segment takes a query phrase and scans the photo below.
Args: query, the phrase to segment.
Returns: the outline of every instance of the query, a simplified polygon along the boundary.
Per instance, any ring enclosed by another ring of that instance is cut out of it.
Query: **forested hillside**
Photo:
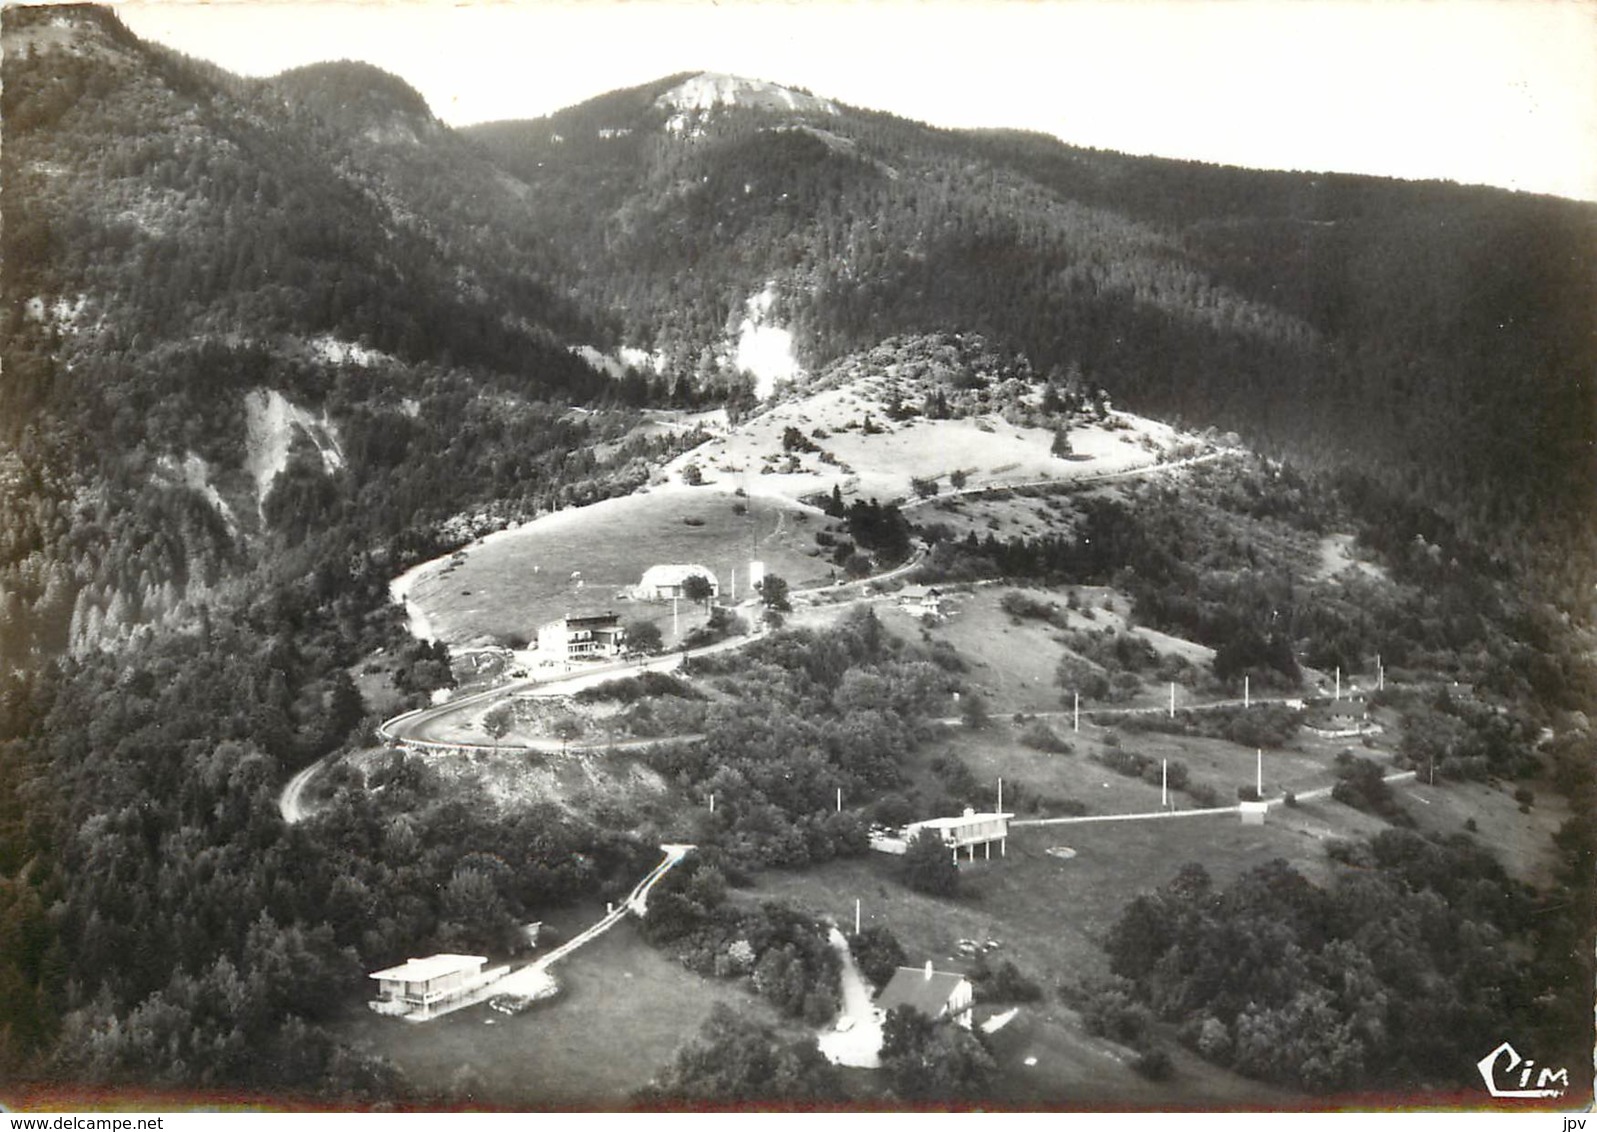
[[[941,131],[882,114],[827,106],[790,111],[738,104],[678,111],[680,76],[603,97],[535,122],[489,124],[470,131],[535,191],[538,210],[584,270],[566,282],[620,319],[630,345],[660,349],[684,379],[736,383],[710,349],[738,324],[748,298],[773,284],[772,318],[793,330],[801,359],[812,368],[897,333],[971,329],[1026,352],[1039,371],[1077,366],[1127,406],[1148,414],[1237,430],[1265,451],[1367,471],[1395,494],[1442,506],[1483,542],[1508,529],[1568,530],[1591,514],[1597,471],[1596,349],[1592,336],[1597,207],[1499,190],[1338,175],[1271,173],[1076,150],[1037,134]]]
[[[167,620],[184,622],[275,542],[291,547],[340,524],[359,529],[358,548],[452,513],[468,502],[519,498],[531,507],[551,471],[571,483],[593,462],[583,439],[625,427],[605,418],[566,421],[569,405],[607,396],[611,385],[566,349],[564,334],[581,321],[547,292],[519,203],[526,191],[436,120],[404,84],[356,64],[327,64],[263,81],[243,80],[135,39],[104,9],[11,9],[5,13],[4,286],[5,381],[0,387],[0,656],[46,655]],[[447,458],[447,479],[427,465]]]
[[[345,65],[250,82],[137,40],[101,8],[4,10],[4,379],[0,383],[0,1077],[42,1080],[394,1093],[388,1074],[324,1034],[328,988],[434,938],[440,947],[476,946],[459,926],[485,908],[500,920],[638,871],[634,845],[579,823],[485,824],[413,767],[392,767],[394,809],[311,835],[283,824],[274,794],[293,769],[368,734],[368,707],[349,674],[359,658],[381,650],[394,657],[396,692],[419,698],[451,680],[446,655],[410,640],[386,590],[394,574],[491,524],[634,488],[671,442],[623,440],[636,415],[602,407],[613,386],[565,348],[572,315],[542,284],[531,239],[484,227],[522,191],[433,118],[402,85]],[[512,892],[475,851],[547,879]],[[461,188],[444,209],[445,172],[487,188]],[[580,848],[593,868],[561,879]]]
[[[369,747],[377,713],[356,682],[381,655],[395,701],[414,705],[453,681],[445,649],[412,640],[388,594],[395,575],[510,521],[632,490],[702,432],[639,427],[642,407],[751,403],[751,380],[728,348],[757,295],[818,381],[873,347],[930,395],[892,418],[975,413],[998,369],[1040,388],[1038,415],[1126,407],[1238,431],[1272,455],[1335,469],[1323,477],[1259,460],[1257,479],[1199,485],[1262,512],[1332,510],[1406,586],[1406,605],[1287,611],[1326,665],[1384,646],[1542,703],[1537,723],[1590,705],[1579,634],[1592,611],[1594,208],[1479,189],[1219,169],[1077,151],[1029,134],[949,132],[765,87],[733,107],[670,97],[687,75],[612,94],[540,121],[450,130],[404,82],[358,62],[324,64],[247,80],[136,39],[107,8],[9,6],[3,12],[0,286],[0,1079],[253,1087],[393,1098],[392,1073],[324,1031],[336,987],[424,949],[499,948],[510,926],[561,902],[621,895],[655,854],[647,839],[560,810],[504,814],[397,754],[323,816],[290,827],[273,804],[283,781],[319,757]],[[706,833],[743,847],[753,863],[794,865],[862,847],[860,823],[827,810],[840,766],[854,789],[887,788],[957,660],[882,640],[864,619],[840,635],[776,636],[753,653],[754,700],[709,713],[718,732],[671,767],[678,789],[728,798]],[[1250,548],[1222,541],[1223,507],[1146,492],[1084,508],[1078,530],[1031,542],[938,539],[930,565],[1119,583],[1149,617],[1224,645],[1230,606],[1261,624],[1294,599],[1289,576],[1252,577]],[[837,496],[858,545],[908,554],[907,512]],[[582,360],[580,347],[650,351],[654,367],[610,377]],[[1209,946],[1209,903],[1192,901],[1172,955]],[[730,678],[737,662],[721,658],[702,674]]]

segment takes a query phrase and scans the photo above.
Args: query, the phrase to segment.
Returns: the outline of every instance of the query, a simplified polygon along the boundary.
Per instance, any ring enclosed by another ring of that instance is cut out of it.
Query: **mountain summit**
[[[802,91],[766,81],[710,72],[705,72],[692,77],[662,94],[654,102],[655,107],[679,112],[668,123],[669,128],[680,131],[690,114],[708,112],[724,105],[774,111],[835,115],[840,112],[835,104]]]
[[[343,130],[362,134],[372,141],[419,143],[421,137],[440,132],[440,126],[423,97],[403,80],[364,62],[341,61],[303,66],[279,74],[271,83],[287,97]]]

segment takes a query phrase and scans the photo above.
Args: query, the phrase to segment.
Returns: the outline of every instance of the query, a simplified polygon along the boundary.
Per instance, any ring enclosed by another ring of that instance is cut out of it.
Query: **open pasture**
[[[1553,885],[1557,853],[1551,838],[1561,824],[1572,815],[1567,800],[1555,792],[1550,784],[1541,781],[1496,783],[1439,781],[1430,786],[1422,768],[1416,780],[1396,786],[1397,793],[1422,832],[1452,835],[1465,830],[1467,821],[1475,821],[1474,838],[1492,852],[1512,877],[1540,886]],[[1536,800],[1525,809],[1512,796],[1517,786],[1530,785]]]
[[[1206,672],[1214,652],[1205,646],[1141,626],[1127,627],[1131,603],[1126,596],[1109,587],[1081,585],[1044,588],[995,583],[955,593],[947,601],[948,617],[926,631],[929,638],[945,640],[970,664],[972,682],[983,692],[993,713],[1057,711],[1070,705],[1069,690],[1056,684],[1056,669],[1068,650],[1059,640],[1067,632],[1129,632],[1148,641],[1159,655],[1177,655]],[[1143,690],[1123,704],[1083,701],[1084,709],[1151,707],[1166,703],[1168,687],[1148,672]],[[1011,614],[1001,606],[1006,595],[1017,592],[1026,600],[1053,608],[1052,620]],[[1177,685],[1177,707],[1194,702],[1193,690]],[[902,632],[901,623],[888,624]]]
[[[1084,719],[1080,733],[1072,731],[1069,714],[1041,721],[1074,749],[1069,754],[1035,750],[1019,741],[1027,725],[996,718],[984,729],[949,728],[943,741],[926,752],[928,758],[944,752],[958,756],[978,779],[995,792],[998,777],[1006,779],[1006,809],[1020,804],[1023,816],[1029,816],[1029,799],[1074,799],[1085,803],[1093,814],[1134,813],[1159,810],[1161,798],[1159,779],[1148,781],[1118,773],[1094,758],[1108,750],[1108,742],[1119,742],[1121,750],[1154,759],[1183,762],[1193,783],[1211,785],[1220,796],[1220,805],[1237,802],[1237,787],[1255,783],[1256,750],[1218,739],[1104,728]],[[1335,783],[1332,755],[1293,746],[1263,752],[1265,792],[1268,797],[1279,797],[1284,789],[1298,793]],[[1185,793],[1170,791],[1176,809],[1197,808],[1198,803]]]
[[[363,1004],[353,1006],[336,1027],[339,1037],[393,1061],[412,1088],[424,1094],[445,1096],[462,1106],[514,1110],[620,1109],[673,1058],[678,1047],[694,1036],[717,1001],[769,1021],[772,1014],[762,1001],[733,984],[701,978],[642,941],[634,925],[625,922],[552,968],[562,987],[561,997],[518,1016],[505,1018],[481,1004],[427,1023],[415,1024],[371,1014]],[[567,939],[603,914],[603,907],[566,911],[555,921]]]
[[[630,601],[625,595],[649,566],[662,563],[701,563],[716,574],[724,590],[729,590],[734,569],[739,596],[746,592],[749,560],[756,559],[795,586],[830,576],[830,563],[819,555],[814,535],[831,521],[811,508],[767,497],[745,498],[711,488],[663,488],[551,514],[514,530],[500,532],[430,565],[412,581],[408,598],[420,611],[436,636],[452,645],[535,637],[537,626],[569,613],[616,611],[626,620],[647,619],[660,623],[670,643],[671,603]],[[684,633],[691,610],[683,603]]]
[[[1072,456],[1053,456],[1053,430],[1015,425],[998,414],[949,419],[891,419],[888,410],[890,381],[882,374],[859,377],[783,401],[671,461],[664,471],[675,480],[690,463],[711,481],[758,477],[766,489],[795,498],[840,486],[847,496],[911,499],[914,479],[937,480],[940,492],[952,492],[956,472],[969,489],[1016,483],[1060,482],[1121,473],[1149,466],[1193,439],[1160,422],[1119,411],[1108,422],[1078,422],[1070,431]],[[784,442],[790,429],[802,435],[815,451],[797,451]]]
[[[1288,1095],[1205,1064],[1174,1047],[1178,1076],[1166,1083],[1147,1082],[1131,1068],[1131,1051],[1085,1033],[1075,1013],[1060,1003],[1059,985],[1107,975],[1107,958],[1099,943],[1129,901],[1141,891],[1164,885],[1188,862],[1202,863],[1219,887],[1274,859],[1283,857],[1314,881],[1324,884],[1331,870],[1321,839],[1272,813],[1269,825],[1246,828],[1232,815],[1016,830],[1008,841],[1007,856],[961,864],[961,894],[949,900],[913,892],[895,878],[902,859],[879,854],[831,862],[799,873],[770,871],[757,879],[758,896],[785,899],[852,926],[855,897],[861,900],[863,926],[886,925],[902,943],[912,966],[931,960],[942,970],[969,970],[969,961],[957,951],[957,940],[999,941],[993,959],[1009,959],[1043,986],[1044,1001],[1022,1005],[1018,1019],[994,1038],[1004,1078],[1003,1095],[1016,1103],[1077,1107],[1158,1107],[1175,1104],[1248,1106],[1278,1104]],[[1066,860],[1046,852],[1057,845],[1073,848],[1077,855]]]

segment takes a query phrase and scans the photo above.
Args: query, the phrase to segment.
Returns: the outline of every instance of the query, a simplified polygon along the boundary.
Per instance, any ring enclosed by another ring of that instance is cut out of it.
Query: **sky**
[[[719,71],[804,87],[818,95],[947,127],[1012,127],[1043,131],[1077,145],[1257,167],[1437,178],[1597,201],[1597,0],[544,0],[340,2],[336,0],[126,0],[117,11],[136,33],[244,74],[265,75],[321,59],[362,59],[405,78],[451,125],[540,116],[604,92],[684,71]]]

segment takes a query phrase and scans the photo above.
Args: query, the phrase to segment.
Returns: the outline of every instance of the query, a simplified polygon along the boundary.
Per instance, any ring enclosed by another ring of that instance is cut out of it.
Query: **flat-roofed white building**
[[[957,862],[960,848],[966,848],[969,859],[974,859],[976,845],[984,846],[985,856],[990,857],[990,847],[993,842],[999,843],[1002,856],[1006,851],[1008,824],[1014,813],[994,812],[979,813],[968,807],[961,816],[930,819],[905,826],[905,840],[912,840],[923,830],[934,832],[952,851]]]
[[[508,968],[485,969],[486,957],[444,953],[421,958],[413,958],[401,965],[372,973],[367,977],[378,982],[378,998],[368,1005],[379,1014],[404,1015],[415,1020],[424,1020],[453,1008],[503,975]]]

